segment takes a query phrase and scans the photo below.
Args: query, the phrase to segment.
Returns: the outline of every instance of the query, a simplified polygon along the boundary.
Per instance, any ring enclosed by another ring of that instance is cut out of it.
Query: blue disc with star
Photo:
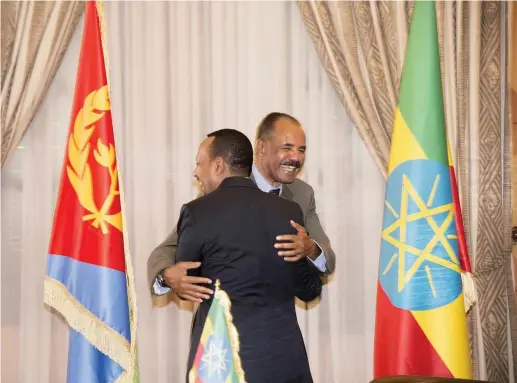
[[[232,358],[231,349],[228,338],[222,334],[213,333],[209,336],[205,345],[203,355],[202,355],[198,371],[199,376],[203,379],[204,382],[225,382],[230,372],[232,372]]]
[[[390,174],[387,185],[383,225],[379,271],[379,281],[392,303],[399,308],[409,310],[427,310],[441,307],[454,301],[462,291],[457,237],[455,223],[449,168],[440,162],[428,160],[411,160],[401,164]]]

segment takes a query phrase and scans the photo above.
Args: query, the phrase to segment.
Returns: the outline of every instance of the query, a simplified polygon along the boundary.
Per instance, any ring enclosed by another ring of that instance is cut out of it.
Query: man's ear
[[[224,160],[220,157],[217,157],[215,160],[215,166],[216,174],[219,175],[225,172],[225,164]]]
[[[257,155],[262,156],[264,156],[265,155],[266,143],[264,139],[260,138],[256,140],[256,151]]]

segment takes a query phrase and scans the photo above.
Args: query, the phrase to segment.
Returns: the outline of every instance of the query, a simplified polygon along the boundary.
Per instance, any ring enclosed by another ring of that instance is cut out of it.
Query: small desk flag
[[[237,330],[232,322],[231,307],[229,296],[221,289],[219,279],[216,282],[216,289],[202,333],[192,367],[189,373],[189,383],[246,383],[244,372],[242,368],[239,353],[239,338]]]

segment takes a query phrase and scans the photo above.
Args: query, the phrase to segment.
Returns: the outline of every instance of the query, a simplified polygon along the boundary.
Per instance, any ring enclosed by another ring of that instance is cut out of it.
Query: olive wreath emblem
[[[114,214],[108,214],[116,196],[120,194],[118,187],[118,171],[115,154],[115,149],[112,144],[106,145],[99,138],[93,154],[97,164],[108,169],[110,177],[109,193],[99,210],[94,198],[94,183],[89,161],[92,143],[89,141],[95,129],[95,123],[99,121],[111,107],[109,97],[108,87],[106,85],[92,92],[87,96],[74,121],[74,127],[68,142],[68,156],[67,175],[77,195],[79,202],[89,213],[82,217],[83,221],[92,221],[92,226],[96,228],[100,227],[103,234],[108,234],[108,223],[122,232],[122,219],[120,210]]]

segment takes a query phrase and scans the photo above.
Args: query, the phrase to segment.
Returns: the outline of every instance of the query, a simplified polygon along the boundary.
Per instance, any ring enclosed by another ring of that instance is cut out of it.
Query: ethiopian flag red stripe
[[[463,233],[454,170],[449,154],[442,95],[436,14],[434,2],[416,2],[410,30],[399,94],[399,101],[395,116],[386,192],[379,270],[374,361],[374,376],[417,375],[470,378],[472,374],[461,274],[470,264],[460,260],[460,248],[465,244],[459,238]]]
[[[455,170],[451,152],[449,143],[448,146],[449,170],[450,173],[452,191],[455,211],[455,216],[456,228],[458,237],[459,257],[461,267],[463,272],[471,273],[471,267],[466,240],[460,202]]]

